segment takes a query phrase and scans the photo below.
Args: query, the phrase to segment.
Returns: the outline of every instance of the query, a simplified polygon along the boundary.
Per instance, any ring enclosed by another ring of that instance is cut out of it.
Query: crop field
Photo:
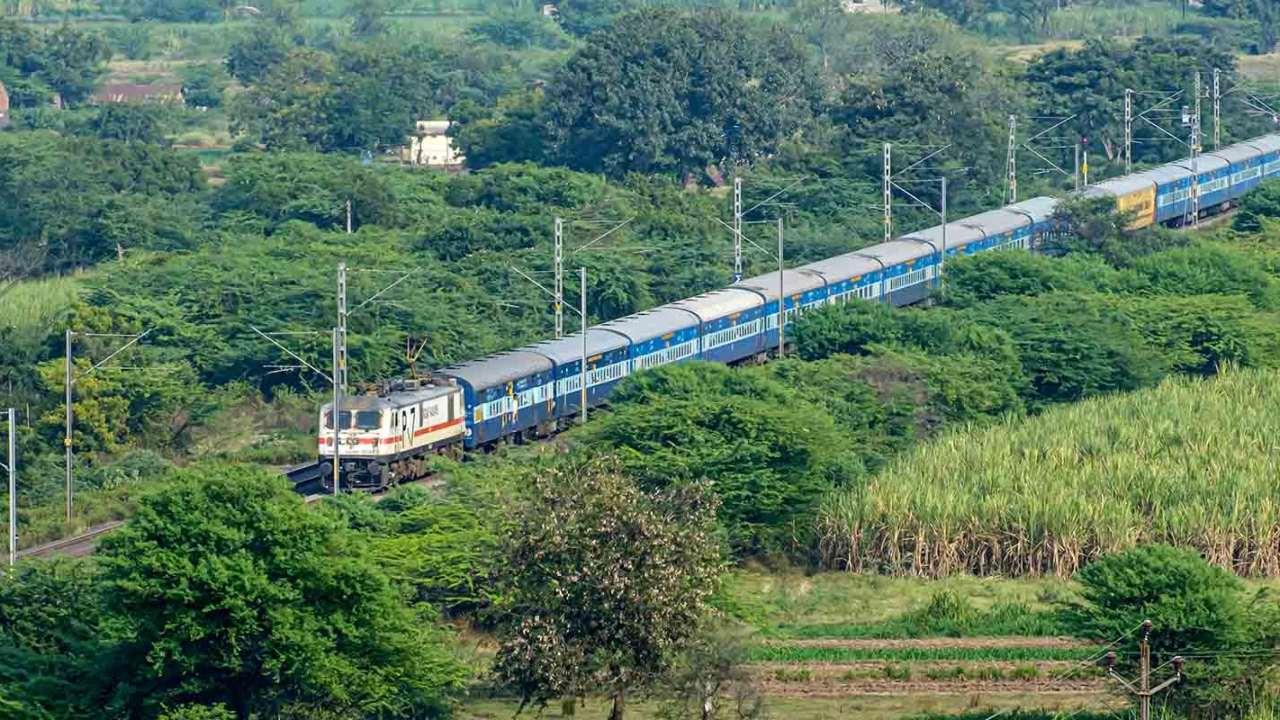
[[[1029,710],[1047,713],[1112,710],[1120,706],[1093,662],[1098,648],[1057,635],[1061,629],[1047,620],[1056,604],[1074,597],[1072,584],[1049,577],[1025,580],[960,577],[933,580],[838,573],[811,575],[785,572],[741,571],[731,574],[719,601],[726,613],[755,630],[747,641],[747,670],[771,718],[883,720],[925,714],[974,713],[977,720],[997,711]],[[479,690],[463,705],[461,717],[471,720],[511,718],[520,704],[512,698],[486,696]],[[628,716],[645,720],[662,717],[662,697],[639,697],[628,703]],[[608,717],[608,702],[590,697],[574,717],[595,720]],[[1024,632],[1004,632],[1012,615],[1024,617]],[[540,717],[563,718],[559,705],[546,708]]]
[[[951,434],[906,456],[861,488],[842,492],[827,499],[820,522],[826,561],[831,566],[927,577],[956,573],[1067,576],[1101,554],[1143,542],[1167,542],[1197,549],[1213,562],[1242,575],[1272,577],[1280,574],[1280,437],[1280,420],[1273,411],[1280,400],[1276,371],[1232,371],[1212,380],[1173,379],[1152,390],[1082,402],[1019,423]]]

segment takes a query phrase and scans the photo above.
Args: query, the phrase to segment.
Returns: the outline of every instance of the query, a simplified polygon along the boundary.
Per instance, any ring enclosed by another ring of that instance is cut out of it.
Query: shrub
[[[1243,583],[1225,570],[1209,563],[1193,551],[1157,544],[1137,547],[1103,558],[1078,572],[1083,602],[1069,609],[1069,617],[1077,634],[1094,639],[1125,639],[1116,649],[1121,673],[1135,673],[1136,626],[1148,619],[1154,625],[1150,638],[1154,664],[1161,665],[1177,654],[1189,654],[1184,682],[1159,698],[1178,710],[1208,717],[1242,716],[1267,683],[1263,669],[1270,665],[1271,658],[1239,654],[1239,650],[1272,646],[1280,631],[1275,625],[1276,605],[1261,594],[1251,605],[1242,601]]]

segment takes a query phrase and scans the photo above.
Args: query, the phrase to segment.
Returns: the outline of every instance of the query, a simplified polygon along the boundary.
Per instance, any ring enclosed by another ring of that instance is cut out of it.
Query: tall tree
[[[552,699],[601,692],[612,698],[611,720],[622,720],[628,691],[656,678],[695,632],[723,565],[714,529],[715,501],[701,486],[687,486],[654,495],[644,493],[621,472],[613,460],[573,458],[535,479],[526,503],[519,509],[505,549],[507,588],[495,675],[521,695],[523,703],[543,703]]]
[[[104,542],[99,553],[106,605],[112,612],[109,634],[118,645],[112,665],[102,679],[110,692],[105,706],[133,716],[184,703],[224,704],[240,719],[318,712],[365,717],[440,717],[446,713],[448,692],[461,680],[461,669],[442,647],[436,630],[407,605],[402,595],[370,557],[365,542],[328,511],[308,511],[277,474],[233,465],[184,470],[156,494],[145,498],[127,525]]]
[[[700,175],[710,166],[752,161],[775,149],[780,141],[801,130],[815,113],[819,95],[817,78],[795,37],[779,29],[759,30],[733,14],[715,12],[686,17],[671,11],[644,11],[620,17],[612,26],[591,36],[547,87],[546,110],[557,155],[571,167],[617,175],[633,171]]]

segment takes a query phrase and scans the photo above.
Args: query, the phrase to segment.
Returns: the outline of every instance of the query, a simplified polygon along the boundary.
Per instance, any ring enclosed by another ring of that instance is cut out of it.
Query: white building
[[[417,121],[414,135],[409,138],[409,144],[401,149],[401,159],[413,165],[451,170],[462,169],[466,159],[454,146],[451,138],[446,135],[451,124],[449,120],[421,120]]]

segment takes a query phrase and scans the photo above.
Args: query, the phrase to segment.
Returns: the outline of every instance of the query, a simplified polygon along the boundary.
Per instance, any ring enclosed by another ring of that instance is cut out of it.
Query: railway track
[[[123,525],[124,521],[112,521],[94,527],[84,533],[31,547],[17,552],[18,559],[56,555],[65,555],[73,557],[80,557],[91,553],[96,545],[100,537]]]

